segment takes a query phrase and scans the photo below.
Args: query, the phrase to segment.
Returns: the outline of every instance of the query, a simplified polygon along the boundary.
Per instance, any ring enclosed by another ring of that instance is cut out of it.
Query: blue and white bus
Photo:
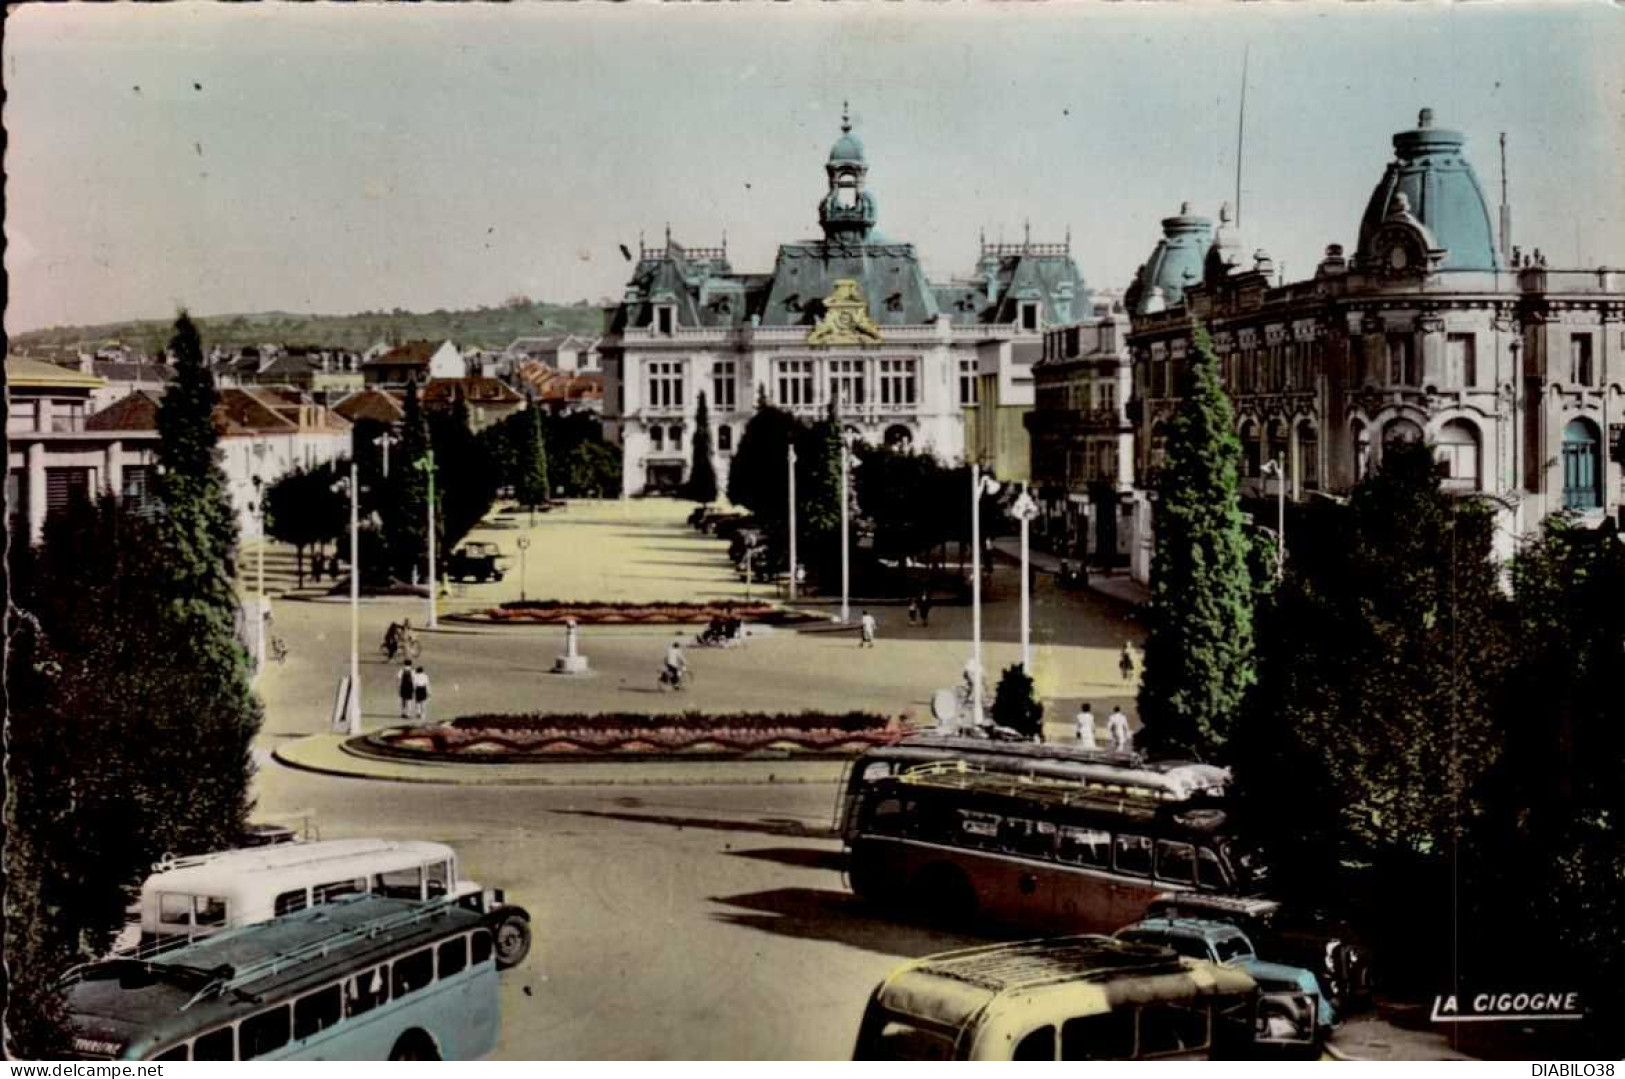
[[[78,1059],[175,1060],[470,1060],[485,1057],[496,1045],[500,1023],[497,968],[492,933],[485,914],[450,900],[430,903],[361,894],[256,925],[224,930],[151,959],[109,959],[71,971],[63,988],[72,1041],[66,1056]]]

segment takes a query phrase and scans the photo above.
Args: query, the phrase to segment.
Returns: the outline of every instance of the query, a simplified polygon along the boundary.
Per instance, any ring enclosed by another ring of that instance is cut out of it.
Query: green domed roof
[[[1180,302],[1185,288],[1202,280],[1204,260],[1212,237],[1212,224],[1209,219],[1191,214],[1189,203],[1184,203],[1179,214],[1162,220],[1163,236],[1138,274],[1124,297],[1129,311],[1135,314],[1144,313],[1145,304],[1151,300],[1154,289],[1160,288],[1165,302],[1169,307]]]
[[[1487,204],[1474,171],[1463,152],[1466,137],[1458,131],[1434,127],[1432,109],[1422,109],[1416,129],[1397,133],[1392,137],[1396,157],[1373,192],[1360,226],[1360,254],[1370,255],[1369,243],[1385,221],[1393,214],[1399,195],[1408,199],[1409,209],[1447,252],[1440,270],[1498,270],[1501,265]]]

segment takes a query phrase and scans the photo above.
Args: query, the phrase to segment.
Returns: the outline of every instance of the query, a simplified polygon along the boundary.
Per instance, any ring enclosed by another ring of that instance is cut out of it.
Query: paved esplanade
[[[258,814],[314,809],[323,837],[374,836],[441,840],[458,848],[468,877],[506,889],[534,913],[537,943],[528,962],[504,976],[501,1058],[824,1058],[849,1056],[867,993],[898,961],[971,942],[868,912],[847,891],[840,870],[840,843],[829,833],[837,791],[832,783],[699,786],[504,787],[408,784],[317,775],[267,762],[257,777]],[[938,607],[927,630],[909,629],[904,607],[873,607],[881,622],[877,648],[859,651],[855,635],[779,630],[735,650],[693,649],[694,689],[680,696],[657,694],[654,676],[670,631],[584,626],[582,646],[597,674],[578,680],[547,674],[564,636],[559,627],[458,627],[424,635],[423,661],[434,679],[433,716],[446,717],[470,711],[866,708],[927,714],[929,691],[957,681],[969,648],[969,608]],[[720,542],[683,526],[687,503],[576,503],[529,528],[530,596],[575,599],[687,599],[744,595]],[[289,643],[290,657],[262,680],[268,712],[262,750],[327,728],[335,684],[347,667],[348,609],[345,603],[280,601],[275,607],[276,629]],[[1100,715],[1126,696],[1115,660],[1127,630],[1111,606],[1055,592],[1045,579],[1035,602],[1036,661],[1045,691],[1063,695],[1049,715],[1059,737],[1080,694],[1088,693]],[[387,622],[409,615],[420,624],[422,601],[386,600],[363,605],[363,670],[369,728],[396,722],[395,672],[376,649]],[[995,673],[1018,656],[1017,579],[1002,566],[989,593],[987,667]],[[517,558],[505,583],[470,587],[444,609],[487,605],[519,594]],[[516,556],[517,528],[478,534]]]

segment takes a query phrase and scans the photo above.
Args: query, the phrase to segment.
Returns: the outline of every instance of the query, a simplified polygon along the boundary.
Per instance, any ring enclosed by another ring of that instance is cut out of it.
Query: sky
[[[1328,242],[1353,246],[1361,212],[1391,153],[1391,136],[1432,106],[1439,125],[1459,129],[1492,205],[1499,189],[1497,134],[1506,132],[1515,243],[1542,248],[1553,265],[1625,265],[1625,8],[1605,3],[1110,4],[1079,1],[1029,5],[975,3],[354,5],[25,5],[8,11],[5,42],[7,332],[71,323],[271,310],[323,313],[497,305],[516,293],[555,303],[618,298],[632,270],[618,246],[660,241],[667,223],[680,244],[727,244],[736,271],[770,271],[779,242],[816,235],[826,156],[849,100],[885,235],[915,244],[933,279],[970,273],[980,237],[1058,242],[1070,228],[1073,253],[1090,287],[1124,288],[1182,202],[1211,217],[1234,192],[1243,61],[1247,66],[1241,231],[1247,248],[1266,248],[1289,279],[1310,275]]]

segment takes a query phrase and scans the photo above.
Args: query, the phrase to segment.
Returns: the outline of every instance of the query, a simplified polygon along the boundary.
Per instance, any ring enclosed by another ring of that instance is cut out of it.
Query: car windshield
[[[1212,959],[1206,943],[1199,938],[1153,930],[1137,930],[1119,934],[1120,939],[1136,943],[1142,943],[1169,947],[1182,956],[1205,960]]]
[[[1215,951],[1219,962],[1227,962],[1239,958],[1249,958],[1254,955],[1254,951],[1248,939],[1244,935],[1237,934],[1230,936],[1222,937],[1215,942]]]

